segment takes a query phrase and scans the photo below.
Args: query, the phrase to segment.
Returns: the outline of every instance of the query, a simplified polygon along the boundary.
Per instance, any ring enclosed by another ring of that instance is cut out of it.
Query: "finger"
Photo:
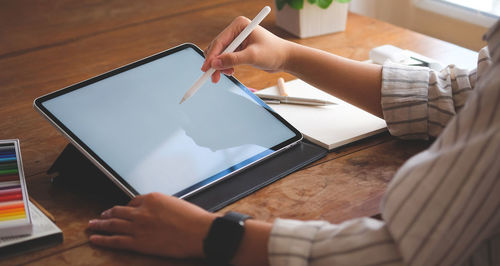
[[[105,211],[101,213],[101,218],[107,218],[105,219],[114,218],[119,218],[127,220],[132,220],[136,212],[136,208],[135,207],[125,206],[114,206],[114,207]]]
[[[205,57],[206,57],[211,46],[211,42],[207,47],[207,48],[203,50],[203,53]]]
[[[210,68],[210,60],[208,60],[208,56],[209,52],[212,48],[213,40],[203,52],[205,59],[205,60],[202,66],[201,70],[205,72]]]
[[[205,71],[209,69],[210,63],[213,58],[222,53],[225,48],[233,41],[250,22],[248,18],[241,16],[239,16],[232,21],[230,25],[223,30],[210,44],[205,53],[206,59],[202,67],[202,70]]]
[[[209,70],[211,64],[211,60],[205,60],[201,68],[202,71],[205,72]]]
[[[135,197],[128,203],[128,206],[133,207],[135,207],[141,205],[144,199],[144,195],[140,195]]]
[[[209,69],[211,64],[211,60],[209,60],[207,53],[209,52],[207,52],[209,48],[206,48],[208,49],[204,51],[205,59],[205,60],[201,68],[202,71],[205,72]]]
[[[225,69],[221,69],[220,72],[218,69],[212,76],[212,81],[216,83],[218,81],[217,76],[219,76],[221,72],[222,73],[228,75],[233,75],[234,73],[234,68],[229,68]],[[215,81],[216,79],[217,81]]]
[[[208,48],[208,49],[205,56],[205,60],[201,68],[202,71],[206,72],[211,66],[213,59],[222,52],[222,47],[223,49],[221,42],[218,40],[213,40],[215,41],[211,43],[216,43],[212,45]]]
[[[220,79],[220,71],[218,70],[213,73],[215,74],[212,74],[212,81],[213,83],[217,83]]]
[[[119,219],[113,218],[111,219],[98,219],[90,220],[88,224],[88,228],[94,231],[104,232],[114,234],[119,234],[132,235],[132,224],[130,221]]]
[[[120,235],[106,236],[94,234],[95,235],[91,235],[89,239],[92,244],[104,247],[112,248],[117,249],[123,249],[134,250],[134,242],[132,237]]]
[[[246,50],[230,53],[223,54],[219,56],[214,60],[212,62],[212,67],[217,70],[221,70],[225,69],[232,68],[235,66],[245,64],[251,64],[253,61],[253,57],[252,52],[250,48],[247,48]]]
[[[230,69],[225,69],[220,71],[226,75],[232,76],[234,73],[234,68],[228,68]]]

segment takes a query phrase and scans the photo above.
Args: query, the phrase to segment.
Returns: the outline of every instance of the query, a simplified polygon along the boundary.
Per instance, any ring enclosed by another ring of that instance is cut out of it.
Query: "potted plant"
[[[276,13],[276,22],[278,26],[295,35],[301,38],[305,38],[320,35],[342,31],[344,31],[346,23],[348,10],[348,3],[352,0],[275,0],[277,10]]]

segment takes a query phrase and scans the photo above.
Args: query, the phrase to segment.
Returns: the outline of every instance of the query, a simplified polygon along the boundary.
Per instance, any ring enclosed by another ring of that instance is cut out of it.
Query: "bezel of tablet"
[[[200,56],[204,57],[203,51],[198,47],[191,43],[185,43],[180,45],[139,60],[78,83],[69,86],[48,94],[39,97],[34,100],[34,108],[54,126],[81,152],[114,183],[130,197],[134,197],[139,194],[132,186],[95,153],[48,110],[43,106],[43,102],[84,87],[110,77],[124,72],[185,49],[192,49],[197,52]],[[274,111],[240,82],[235,78],[231,76],[225,76],[228,78],[282,123],[296,135],[284,142],[270,148],[271,153],[246,164],[231,172],[222,176],[217,176],[228,169],[224,170],[193,185],[174,194],[174,196],[181,198],[187,197],[205,188],[223,180],[277,153],[298,143],[302,138],[302,134]]]

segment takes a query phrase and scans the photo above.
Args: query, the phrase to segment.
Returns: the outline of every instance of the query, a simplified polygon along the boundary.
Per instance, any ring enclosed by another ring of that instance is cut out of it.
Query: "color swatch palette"
[[[15,146],[13,143],[4,143],[0,145],[0,221],[5,221],[21,219],[26,219],[26,215],[20,179]]]

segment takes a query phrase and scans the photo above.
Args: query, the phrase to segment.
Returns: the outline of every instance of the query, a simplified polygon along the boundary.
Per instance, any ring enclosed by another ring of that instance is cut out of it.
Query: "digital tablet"
[[[183,198],[195,193],[295,144],[302,139],[302,135],[236,79],[223,75],[217,84],[207,82],[190,98],[183,103],[178,104],[184,94],[203,73],[200,69],[204,61],[203,52],[193,44],[183,44],[90,79],[37,98],[33,106],[59,130],[87,157],[129,196],[158,192]]]

